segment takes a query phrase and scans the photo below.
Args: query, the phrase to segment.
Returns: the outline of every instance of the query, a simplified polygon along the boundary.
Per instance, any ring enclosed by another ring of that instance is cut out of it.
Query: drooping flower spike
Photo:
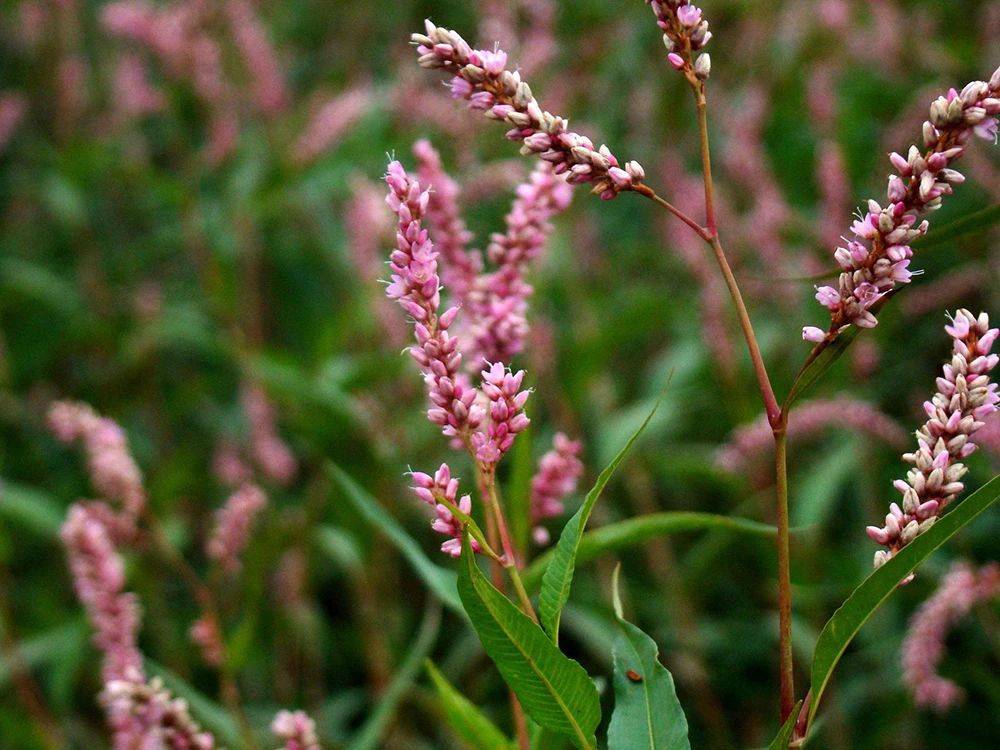
[[[441,551],[453,557],[461,556],[463,525],[453,514],[448,505],[456,506],[463,514],[470,515],[472,507],[471,498],[468,494],[458,497],[459,480],[451,475],[450,467],[446,464],[442,464],[433,476],[420,472],[414,472],[410,475],[413,482],[412,489],[417,498],[434,509],[436,516],[431,528],[449,538],[441,546]],[[474,539],[469,539],[473,551],[480,552],[480,544]]]
[[[507,68],[507,54],[501,50],[474,50],[457,32],[438,26],[427,20],[425,34],[416,33],[410,36],[420,55],[418,63],[425,68],[440,69],[452,74],[451,91],[454,98],[467,100],[471,109],[482,111],[489,118],[502,121],[511,126],[506,135],[511,140],[521,142],[523,154],[535,154],[554,165],[557,174],[566,174],[570,183],[593,183],[593,191],[605,199],[613,199],[619,192],[633,190],[643,179],[646,173],[637,162],[630,161],[622,168],[618,160],[606,146],[595,147],[589,138],[570,130],[566,119],[544,111],[518,72]]]
[[[911,243],[928,231],[928,221],[919,221],[922,215],[940,207],[943,198],[966,178],[950,166],[963,154],[969,139],[974,135],[995,142],[997,134],[997,116],[1000,112],[1000,69],[996,69],[989,82],[973,81],[959,91],[952,89],[931,104],[929,118],[923,125],[924,152],[912,144],[906,157],[894,152],[889,157],[896,174],[889,176],[886,206],[869,199],[866,213],[858,217],[851,227],[852,238],[836,249],[835,258],[843,270],[836,285],[817,288],[816,299],[829,310],[831,320],[827,330],[814,326],[803,327],[804,340],[817,343],[834,338],[848,324],[870,329],[878,324],[871,308],[897,285],[909,282],[913,274],[909,267],[912,254]]]
[[[996,411],[1000,397],[997,384],[990,382],[989,374],[1000,358],[990,352],[1000,329],[990,328],[987,313],[975,316],[968,310],[960,309],[945,330],[953,339],[953,354],[937,381],[937,393],[923,405],[929,419],[917,433],[918,450],[903,455],[905,462],[913,464],[905,480],[897,480],[893,485],[902,495],[902,505],[892,503],[883,527],[867,526],[868,536],[888,549],[875,552],[874,564],[877,568],[933,524],[942,510],[965,489],[961,479],[968,470],[962,461],[977,449],[973,439],[975,432],[983,426],[985,418]]]

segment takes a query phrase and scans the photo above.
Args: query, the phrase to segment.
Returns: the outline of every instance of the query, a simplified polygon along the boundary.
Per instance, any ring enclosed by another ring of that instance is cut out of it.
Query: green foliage
[[[552,557],[543,574],[539,600],[539,615],[543,626],[554,642],[558,643],[560,618],[563,607],[568,600],[581,539],[592,511],[604,488],[632,445],[646,427],[658,408],[658,403],[634,432],[605,469],[600,474],[592,489],[588,492],[582,505],[566,524],[553,552]]]
[[[659,649],[655,642],[639,628],[624,619],[618,586],[620,570],[619,565],[614,572],[613,595],[616,618],[620,632],[613,649],[615,707],[608,730],[608,750],[690,750],[687,720],[677,696],[672,675],[659,661]]]
[[[540,627],[489,582],[478,567],[475,554],[465,539],[459,579],[459,594],[466,611],[486,651],[531,718],[541,727],[569,736],[579,748],[589,749],[596,748],[594,733],[601,716],[597,690],[587,673],[579,664],[562,654]]]
[[[429,659],[425,664],[425,668],[436,690],[440,708],[452,730],[471,750],[512,750],[513,744],[480,709],[473,704],[452,685]]]

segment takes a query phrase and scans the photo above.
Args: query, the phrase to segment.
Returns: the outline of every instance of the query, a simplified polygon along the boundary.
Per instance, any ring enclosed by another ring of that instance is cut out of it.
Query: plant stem
[[[783,415],[780,426],[774,430],[777,519],[777,537],[779,620],[780,713],[780,717],[782,724],[793,710],[795,697],[791,628],[792,597],[790,575],[789,525],[787,474],[786,427],[787,415]]]

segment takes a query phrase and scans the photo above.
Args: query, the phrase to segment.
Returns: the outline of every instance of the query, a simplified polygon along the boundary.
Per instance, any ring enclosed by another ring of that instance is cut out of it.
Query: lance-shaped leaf
[[[818,639],[811,668],[812,694],[807,726],[811,725],[824,691],[843,653],[861,628],[898,587],[899,582],[932,553],[996,501],[1000,495],[1000,474],[970,496],[957,503],[930,528],[896,553],[890,560],[867,577],[851,594],[825,625]]]
[[[488,581],[480,569],[466,537],[463,541],[463,551],[458,584],[461,600],[485,650],[521,703],[524,709],[539,726],[569,736],[580,749],[591,750],[596,747],[594,732],[600,719],[600,707],[597,689],[583,668],[560,652],[539,626]]]
[[[648,424],[660,405],[658,401],[649,414],[610,463],[600,474],[593,488],[588,492],[582,505],[565,525],[543,576],[539,599],[539,615],[543,626],[554,642],[558,643],[559,624],[562,610],[569,598],[580,542],[592,511],[604,488],[632,445]]]
[[[672,674],[659,662],[657,643],[639,628],[625,620],[618,590],[620,566],[615,569],[613,581],[613,599],[619,633],[612,651],[615,705],[608,731],[608,750],[690,750],[687,720],[677,697]]]
[[[784,723],[781,727],[776,737],[769,746],[767,750],[787,750],[803,703],[799,700]]]
[[[512,741],[503,734],[490,719],[456,689],[435,666],[432,661],[426,660],[425,667],[437,691],[438,703],[449,725],[456,735],[470,748],[477,750],[512,750]]]

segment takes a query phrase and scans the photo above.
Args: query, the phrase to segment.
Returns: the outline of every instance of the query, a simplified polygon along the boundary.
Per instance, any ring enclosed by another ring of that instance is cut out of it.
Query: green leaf
[[[347,498],[363,518],[380,530],[399,551],[426,585],[446,606],[459,613],[463,612],[456,590],[456,577],[455,573],[432,562],[417,543],[406,532],[393,517],[388,514],[371,495],[355,482],[351,476],[331,462],[328,466],[328,473],[343,489]]]
[[[583,563],[610,551],[620,550],[668,534],[693,530],[716,529],[732,530],[757,536],[775,536],[775,527],[748,519],[700,512],[668,511],[632,518],[605,526],[585,533],[580,540],[576,556],[576,563]],[[534,561],[521,575],[528,591],[535,590],[555,558],[555,550],[549,550]]]
[[[554,643],[558,643],[558,631],[562,609],[568,600],[581,538],[594,506],[611,477],[629,450],[659,408],[659,401],[634,432],[610,463],[600,474],[593,488],[588,492],[582,505],[566,524],[562,532],[543,575],[539,601],[539,613],[542,624]]]
[[[463,542],[463,552],[458,585],[459,595],[484,648],[520,701],[524,709],[539,726],[571,737],[578,747],[590,750],[596,747],[594,732],[600,719],[600,704],[596,687],[580,664],[563,655],[537,624],[521,611],[486,579],[479,568],[466,536]]]
[[[796,704],[775,738],[768,747],[768,750],[787,750],[803,703],[799,700]]]
[[[852,325],[838,335],[831,343],[817,345],[822,347],[816,357],[811,356],[796,377],[783,406],[785,411],[828,371],[833,364],[844,354],[863,329]]]
[[[608,750],[690,750],[687,721],[677,696],[672,675],[659,661],[658,648],[654,640],[637,627],[624,619],[618,589],[620,566],[615,569],[613,584],[613,595],[616,618],[620,632],[612,652],[614,679],[615,705],[608,731]]]
[[[63,507],[50,495],[38,489],[13,483],[0,479],[0,515],[44,536],[56,538],[65,515]]]
[[[441,612],[440,605],[432,600],[432,604],[427,607],[419,630],[414,639],[412,646],[386,690],[379,697],[377,707],[370,713],[366,722],[347,745],[347,750],[375,750],[399,705],[419,673],[420,666],[425,660],[434,644],[440,628]]]
[[[512,742],[497,728],[495,724],[453,686],[435,666],[432,661],[426,660],[425,668],[437,691],[440,706],[450,726],[455,733],[467,746],[476,750],[511,750]]]
[[[533,431],[529,430],[522,433],[515,442],[511,454],[511,473],[505,496],[510,531],[516,549],[522,551],[527,549],[529,541],[531,521],[530,487],[535,468],[533,456]]]
[[[22,640],[16,644],[17,656],[23,666],[29,669],[38,669],[44,666],[47,672],[52,665],[68,658],[71,653],[86,650],[87,636],[90,628],[82,620],[70,622]],[[14,665],[0,654],[0,691],[4,688],[11,676]]]
[[[819,458],[793,494],[796,499],[792,512],[793,523],[800,527],[822,524],[827,518],[846,483],[856,475],[857,465],[857,447],[853,441],[844,441]]]
[[[233,747],[240,747],[242,741],[236,721],[221,705],[195,688],[189,683],[165,667],[147,658],[144,664],[152,676],[159,677],[167,689],[175,696],[184,699],[189,704],[194,718],[216,737],[220,744]]]
[[[812,700],[809,709],[808,725],[811,725],[824,691],[841,657],[852,640],[877,609],[890,597],[904,578],[933,552],[984,511],[1000,497],[1000,474],[970,496],[956,504],[929,529],[899,551],[885,564],[870,575],[857,587],[826,624],[819,636],[811,668]]]

